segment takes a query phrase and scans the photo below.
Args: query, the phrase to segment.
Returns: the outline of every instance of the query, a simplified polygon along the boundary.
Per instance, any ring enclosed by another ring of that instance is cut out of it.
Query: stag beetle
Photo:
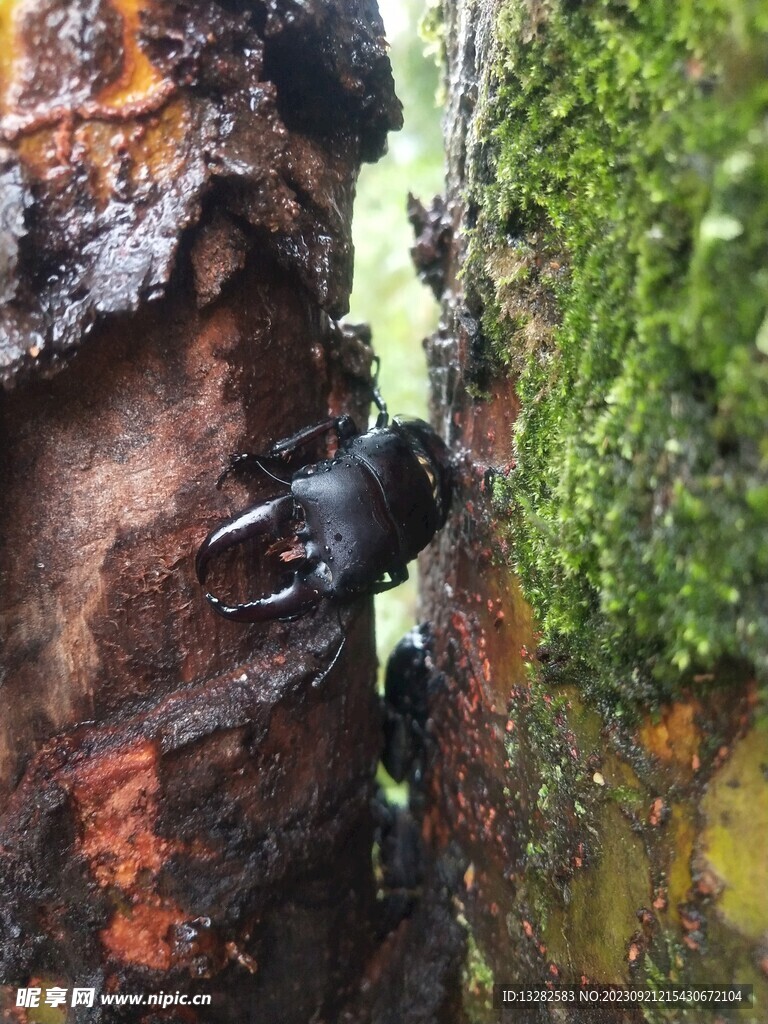
[[[388,658],[385,674],[384,703],[384,745],[381,762],[395,782],[403,782],[409,774],[420,773],[425,745],[429,689],[435,673],[433,659],[433,640],[430,623],[423,623],[409,631],[398,643]]]
[[[286,458],[321,435],[335,431],[339,445],[333,457],[298,469],[286,484],[289,492],[251,506],[209,533],[196,555],[197,578],[204,586],[212,558],[254,537],[263,536],[272,541],[292,536],[291,562],[300,562],[284,588],[246,603],[226,604],[208,591],[205,596],[215,611],[232,621],[251,622],[295,618],[312,610],[324,598],[343,600],[390,589],[408,579],[407,565],[445,523],[452,492],[451,458],[446,445],[426,422],[417,419],[389,421],[387,410],[374,385],[373,395],[380,412],[373,428],[361,434],[349,415],[334,417],[304,429],[275,443],[264,456],[234,455],[218,482],[218,487],[230,473],[253,468],[277,479],[263,464]]]

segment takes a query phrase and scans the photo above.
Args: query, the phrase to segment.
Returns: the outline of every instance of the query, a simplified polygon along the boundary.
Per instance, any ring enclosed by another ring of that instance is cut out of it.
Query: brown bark
[[[11,1005],[18,985],[43,977],[48,985],[95,985],[98,991],[213,992],[215,1007],[163,1019],[303,1021],[329,1013],[353,983],[373,943],[370,797],[379,744],[370,609],[365,601],[341,613],[346,644],[332,672],[322,678],[342,640],[335,610],[328,608],[294,622],[249,627],[227,623],[210,613],[193,575],[194,550],[211,527],[252,498],[273,493],[269,484],[212,486],[230,451],[263,449],[273,440],[341,409],[364,416],[371,352],[354,332],[337,330],[332,319],[345,311],[351,280],[350,210],[359,161],[376,157],[399,118],[375,4],[239,4],[60,2],[11,4],[12,21],[0,21],[2,64],[3,207],[0,222],[0,354],[7,393],[1,397],[3,537],[0,552],[3,712],[1,738],[0,977]],[[257,572],[234,566],[241,594],[263,586]],[[96,1010],[87,1019],[120,1020],[118,1010]],[[124,1019],[152,1019],[147,1011],[130,1010]]]

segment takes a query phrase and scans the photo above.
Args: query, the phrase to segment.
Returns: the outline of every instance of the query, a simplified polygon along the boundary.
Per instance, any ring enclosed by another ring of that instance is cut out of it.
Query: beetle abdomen
[[[443,523],[445,517],[435,501],[440,489],[440,469],[415,435],[410,431],[408,421],[402,425],[396,422],[385,429],[374,429],[348,442],[349,452],[364,461],[378,482],[382,493],[386,496],[386,506],[389,517],[399,536],[401,561],[406,564],[426,546]]]

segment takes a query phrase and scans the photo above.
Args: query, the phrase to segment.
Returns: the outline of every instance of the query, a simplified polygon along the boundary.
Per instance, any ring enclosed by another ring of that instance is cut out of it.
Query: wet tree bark
[[[525,48],[547,37],[549,19],[577,17],[583,5],[458,0],[443,5],[448,87],[446,198],[426,210],[413,203],[417,266],[444,302],[442,327],[428,345],[436,424],[458,456],[451,521],[423,561],[425,630],[397,661],[413,691],[388,710],[408,717],[412,812],[376,811],[377,837],[388,858],[375,878],[371,867],[373,775],[380,745],[368,606],[249,629],[213,617],[194,580],[193,553],[208,530],[245,501],[274,493],[268,484],[211,486],[230,451],[256,449],[332,412],[364,413],[371,355],[361,335],[338,329],[351,281],[350,213],[358,162],[376,157],[400,116],[372,3],[178,3],[174,1],[17,2],[0,5],[0,342],[3,528],[0,555],[3,720],[0,729],[0,972],[8,1020],[35,1019],[14,1004],[17,985],[94,987],[98,993],[213,993],[214,1007],[166,1009],[162,1020],[420,1022],[499,1019],[488,1003],[490,981],[753,982],[766,1000],[765,829],[768,816],[755,676],[745,661],[683,678],[662,695],[633,692],[630,722],[568,674],[569,651],[547,649],[516,577],[506,517],[493,497],[515,466],[520,363],[490,354],[487,278],[525,333],[525,350],[546,356],[560,321],[557,290],[540,270],[567,271],[570,261],[515,209],[482,262],[465,266],[467,237],[493,179],[487,100],[498,84],[501,26]],[[635,1021],[639,1010],[517,1011],[514,1020]],[[98,1007],[71,1010],[71,1020],[157,1020],[154,1011]],[[260,571],[238,564],[229,569],[238,594],[264,583]],[[677,63],[687,81],[713,88],[699,57]],[[567,93],[568,80],[559,63],[547,69]]]
[[[96,989],[96,1007],[70,1010],[72,1020],[155,1020],[150,1010],[99,1008],[100,993],[212,993],[213,1007],[165,1010],[164,1021],[328,1020],[360,976],[375,939],[370,800],[380,741],[370,607],[365,601],[337,615],[325,608],[294,622],[248,627],[212,615],[194,578],[194,552],[209,529],[254,498],[272,496],[272,481],[212,486],[231,451],[264,450],[271,442],[332,413],[366,417],[371,352],[363,337],[334,323],[346,310],[352,275],[350,221],[359,162],[377,158],[400,118],[375,3],[185,3],[145,0],[19,2],[0,9],[0,371],[6,390],[0,397],[2,534],[0,582],[2,721],[0,728],[0,971],[7,1019],[29,1019],[15,1004],[17,986],[33,986]],[[230,583],[241,595],[268,585],[254,568],[232,565]],[[342,639],[347,641],[333,670],[322,678]]]
[[[562,316],[557,282],[568,277],[570,252],[545,245],[544,220],[531,227],[530,207],[511,208],[497,229],[482,204],[502,173],[496,140],[527,131],[525,111],[505,121],[503,104],[491,106],[506,72],[521,90],[537,71],[550,86],[540,91],[546,111],[573,88],[580,120],[528,111],[532,125],[539,116],[542,148],[576,125],[605,117],[594,92],[558,65],[513,64],[558,25],[559,59],[564,55],[563,26],[579,6],[452,0],[442,6],[446,55],[448,184],[446,196],[428,208],[412,202],[416,266],[444,305],[440,330],[428,343],[435,423],[457,454],[457,483],[451,519],[423,558],[422,617],[430,623],[424,744],[412,767],[414,807],[433,860],[455,882],[454,897],[468,923],[468,950],[463,976],[463,1008],[471,1020],[498,1020],[500,1011],[490,1008],[491,981],[525,984],[596,982],[622,984],[747,983],[765,1000],[767,970],[765,900],[758,913],[754,901],[765,886],[765,837],[768,792],[761,771],[765,750],[753,665],[737,660],[679,674],[676,689],[639,692],[619,677],[612,692],[625,686],[628,721],[615,714],[616,702],[589,699],[590,677],[574,677],[568,644],[547,648],[512,567],[517,558],[503,494],[520,453],[512,433],[521,405],[517,384],[524,357],[550,358]],[[510,1010],[514,1021],[631,1021],[646,1019],[640,1009],[543,1007]],[[575,48],[600,15],[574,13],[571,43]],[[760,1008],[721,1012],[724,1019],[762,1020]],[[573,637],[570,648],[588,649],[590,637]],[[699,1020],[674,1009],[663,1020]],[[537,194],[535,181],[521,185],[520,195]],[[489,332],[494,317],[499,333],[494,352]],[[739,853],[729,837],[735,830],[745,847]],[[680,388],[696,393],[695,373]],[[575,204],[579,182],[568,184]],[[634,25],[626,38],[642,39]],[[514,59],[504,48],[514,39]]]

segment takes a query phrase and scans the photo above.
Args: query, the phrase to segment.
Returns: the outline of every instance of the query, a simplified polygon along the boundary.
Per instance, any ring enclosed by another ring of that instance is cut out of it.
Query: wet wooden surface
[[[380,740],[370,606],[365,600],[338,612],[327,606],[295,622],[243,627],[213,615],[194,577],[194,553],[207,532],[229,514],[275,493],[275,481],[231,481],[219,492],[213,484],[232,451],[256,450],[332,412],[366,416],[371,352],[358,337],[335,329],[351,287],[350,209],[360,160],[376,158],[400,117],[375,4],[234,5],[50,0],[0,5],[0,174],[4,185],[0,225],[0,394],[2,714],[0,726],[0,892],[0,975],[12,1003],[16,985],[42,976],[49,985],[95,985],[98,990],[213,992],[215,1006],[199,1018],[187,1009],[173,1020],[308,1019],[337,1005],[354,985],[374,941],[370,801]],[[233,567],[232,585],[248,596],[266,584],[244,561]],[[333,670],[325,676],[344,631],[348,639]]]

